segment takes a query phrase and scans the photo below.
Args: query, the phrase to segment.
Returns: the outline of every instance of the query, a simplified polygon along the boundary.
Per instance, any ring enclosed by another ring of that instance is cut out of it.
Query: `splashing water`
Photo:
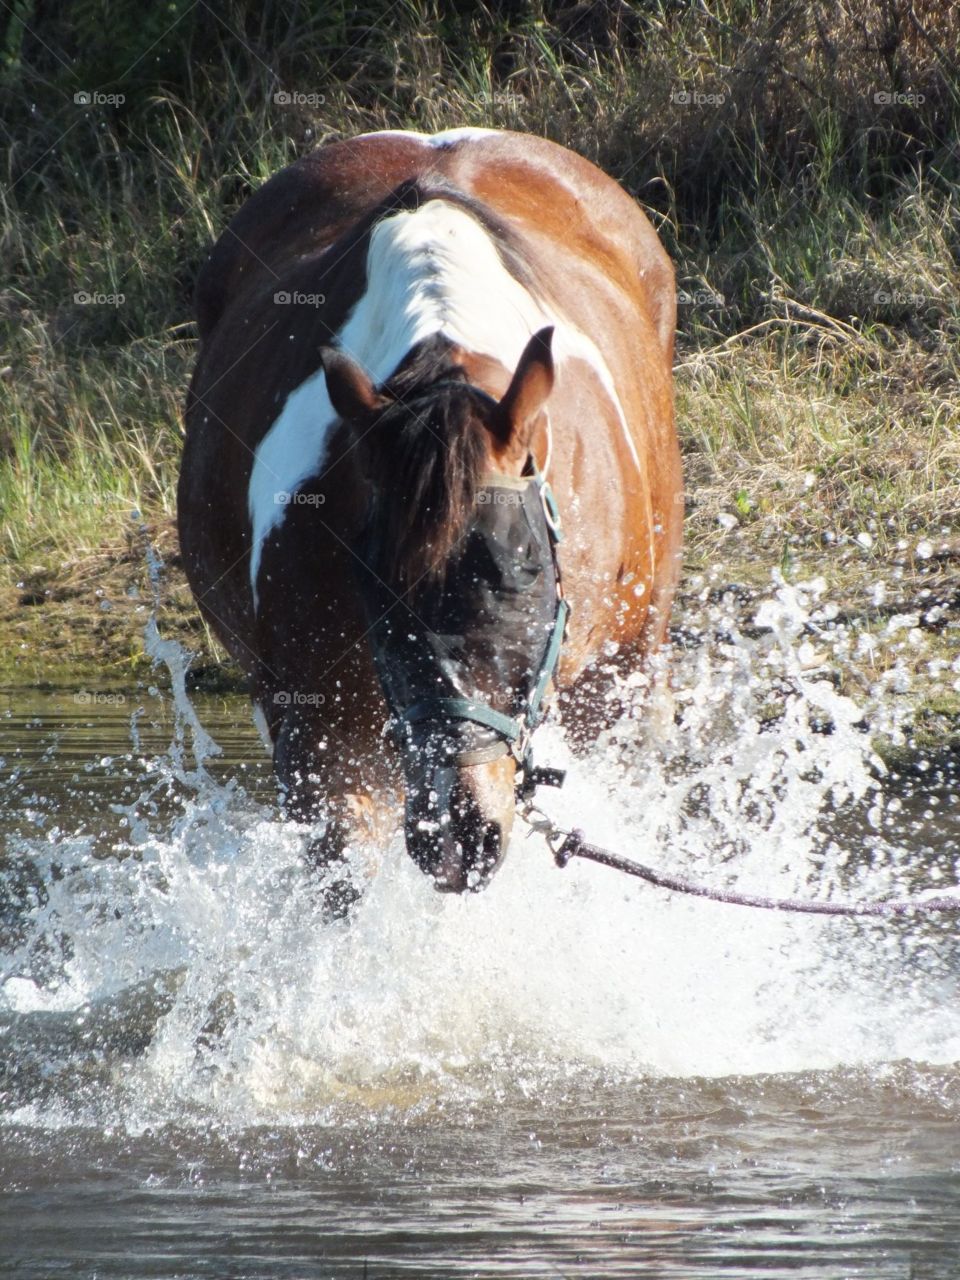
[[[132,725],[139,793],[111,807],[122,833],[105,852],[88,832],[25,838],[17,856],[35,869],[38,891],[3,962],[0,1016],[18,1063],[7,1079],[14,1121],[48,1124],[108,1120],[134,1129],[192,1117],[249,1125],[374,1110],[442,1107],[448,1098],[490,1099],[583,1071],[624,1079],[792,1072],[908,1059],[946,1064],[960,1059],[957,949],[945,922],[859,922],[761,913],[667,895],[592,865],[556,870],[542,839],[519,828],[502,869],[485,893],[459,898],[437,894],[404,852],[401,836],[355,855],[367,890],[349,922],[323,925],[315,880],[303,857],[309,831],[279,818],[232,778],[217,781],[207,764],[219,750],[185,695],[186,654],[149,623],[148,652],[170,672],[175,734],[166,753],[142,756],[135,714]],[[538,757],[569,769],[565,789],[543,801],[561,826],[583,826],[591,839],[651,864],[714,884],[779,895],[871,897],[954,881],[956,841],[930,849],[911,836],[912,810],[884,781],[859,709],[811,662],[809,632],[817,627],[823,585],[789,586],[781,580],[756,614],[754,635],[745,636],[721,602],[706,619],[718,636],[674,656],[671,693],[646,694],[641,677],[622,681],[617,693],[628,709],[585,755],[574,758],[559,726],[540,731]]]

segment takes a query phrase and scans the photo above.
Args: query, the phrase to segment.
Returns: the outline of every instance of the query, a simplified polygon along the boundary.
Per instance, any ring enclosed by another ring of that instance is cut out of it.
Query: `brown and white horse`
[[[273,745],[275,768],[290,811],[301,818],[331,814],[321,857],[336,861],[366,798],[399,767],[383,726],[392,712],[406,787],[406,847],[440,887],[459,890],[484,883],[506,849],[514,814],[519,754],[507,747],[538,682],[553,674],[569,721],[604,697],[603,654],[639,662],[663,640],[678,570],[682,504],[671,373],[676,300],[672,267],[649,222],[622,188],[587,161],[542,138],[494,130],[456,129],[435,135],[387,131],[325,146],[278,173],[243,206],[214,247],[199,279],[197,301],[201,348],[188,399],[179,500],[180,539],[187,575],[204,616],[251,679],[258,718]],[[556,566],[570,613],[557,671],[547,650],[557,611]],[[542,477],[550,484],[566,531],[560,548],[545,534]]]

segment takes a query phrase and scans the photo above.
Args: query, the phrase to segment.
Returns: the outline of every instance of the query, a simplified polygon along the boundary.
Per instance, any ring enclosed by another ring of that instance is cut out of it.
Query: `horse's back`
[[[431,136],[399,131],[370,134],[320,147],[278,173],[244,204],[212,251],[197,284],[197,311],[201,339],[209,337],[226,308],[243,304],[244,295],[267,277],[278,279],[299,259],[321,253],[404,183],[443,181],[496,210],[522,236],[556,246],[567,263],[591,263],[599,276],[619,287],[649,313],[669,364],[676,320],[673,268],[649,220],[620,186],[594,165],[558,144],[531,135],[485,129],[458,129]]]

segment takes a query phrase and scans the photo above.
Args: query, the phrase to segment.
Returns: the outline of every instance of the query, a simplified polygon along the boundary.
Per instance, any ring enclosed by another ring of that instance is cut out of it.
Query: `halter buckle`
[[[522,755],[517,758],[518,770],[516,792],[519,802],[530,807],[537,788],[543,786],[561,787],[565,781],[566,771],[555,767],[540,767],[533,764],[531,746],[526,742]]]

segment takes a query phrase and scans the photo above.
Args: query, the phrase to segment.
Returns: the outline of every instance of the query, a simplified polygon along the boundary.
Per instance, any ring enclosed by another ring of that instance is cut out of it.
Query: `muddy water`
[[[960,952],[954,918],[885,922],[785,917],[667,896],[587,864],[556,870],[538,837],[519,838],[487,893],[462,901],[435,894],[393,841],[355,854],[367,890],[351,922],[323,927],[303,852],[308,832],[277,821],[266,761],[242,698],[192,700],[199,722],[168,692],[8,694],[0,705],[2,888],[0,952],[0,1274],[27,1277],[743,1276],[938,1280],[960,1276]],[[678,662],[675,703],[655,746],[627,719],[582,759],[571,758],[559,730],[546,730],[541,756],[571,767],[565,791],[545,800],[557,818],[649,862],[750,891],[849,897],[912,893],[957,882],[960,824],[957,780],[935,765],[909,778],[880,778],[858,708],[806,670],[800,652],[812,601],[783,593],[768,609],[766,638],[748,640],[722,629]]]

